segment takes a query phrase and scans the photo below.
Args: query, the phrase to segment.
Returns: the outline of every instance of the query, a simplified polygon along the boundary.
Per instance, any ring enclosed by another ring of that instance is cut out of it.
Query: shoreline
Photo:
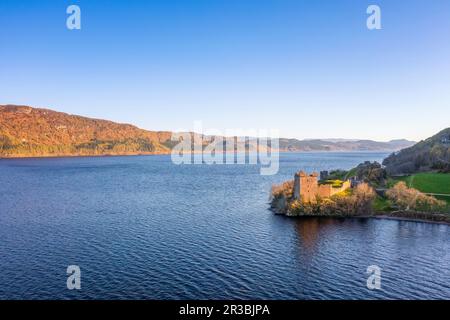
[[[380,219],[402,221],[412,222],[427,223],[438,224],[450,226],[450,213],[448,216],[448,220],[435,220],[423,218],[415,218],[403,216],[394,216],[387,213],[382,213],[371,215],[349,216],[343,216],[335,215],[337,216],[325,215],[313,215],[293,216],[285,215],[287,214],[274,213],[274,211],[269,208],[269,210],[276,215],[283,216],[290,219],[313,218],[324,218],[347,219]]]
[[[450,221],[441,221],[431,220],[416,218],[412,218],[397,216],[399,217],[394,216],[382,215],[377,215],[375,216],[368,216],[368,218],[382,219],[389,220],[405,221],[412,222],[428,223],[445,225],[450,226]]]
[[[46,155],[28,155],[0,156],[0,160],[9,159],[31,159],[60,158],[64,158],[103,157],[135,156],[160,155],[170,155],[172,151],[170,151],[135,153],[113,154],[74,154],[68,154]],[[295,151],[279,150],[279,154],[291,154],[306,153],[304,154],[313,153],[327,153],[331,154],[336,153],[385,153],[394,152],[391,150],[335,150],[331,151],[317,150],[297,150]],[[223,154],[227,154],[224,151]]]
[[[34,156],[16,156],[6,157],[0,156],[0,161],[3,160],[7,160],[28,159],[44,159],[67,158],[88,158],[93,157],[91,158],[113,157],[119,157],[142,156],[148,156],[165,155],[169,155],[172,153],[170,152],[155,152],[153,153],[136,153],[114,154],[106,154],[94,155],[96,154],[90,155],[56,155]]]

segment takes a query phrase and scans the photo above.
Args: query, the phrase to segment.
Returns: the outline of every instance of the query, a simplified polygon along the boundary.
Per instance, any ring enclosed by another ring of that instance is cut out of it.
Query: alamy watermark
[[[178,165],[183,164],[205,164],[209,165],[218,164],[241,164],[260,165],[260,175],[273,175],[277,173],[279,169],[279,135],[278,130],[270,129],[251,129],[247,130],[241,129],[228,129],[223,132],[216,129],[203,130],[202,121],[195,121],[193,132],[177,132],[172,134],[171,140],[174,145],[171,154],[171,158],[173,163]]]
[[[366,13],[370,15],[367,19],[366,24],[368,29],[371,30],[379,30],[382,28],[381,23],[381,8],[377,5],[371,5],[367,7]]]
[[[380,290],[381,288],[381,269],[379,266],[375,265],[370,265],[372,266],[368,266],[366,271],[369,276],[366,282],[367,288],[370,290]]]
[[[81,28],[81,10],[79,6],[77,5],[71,5],[67,7],[66,12],[69,15],[66,20],[66,25],[69,30],[80,30]]]
[[[369,16],[366,21],[366,25],[369,30],[379,30],[382,28],[381,23],[381,9],[379,5],[372,4],[367,7],[366,12]],[[69,30],[81,30],[81,8],[77,5],[71,5],[67,7],[66,12],[69,15],[66,20],[66,25]]]
[[[66,283],[67,289],[72,290],[77,289],[75,290],[80,290],[81,288],[81,270],[79,266],[75,265],[72,265],[68,266],[66,271],[68,276]]]

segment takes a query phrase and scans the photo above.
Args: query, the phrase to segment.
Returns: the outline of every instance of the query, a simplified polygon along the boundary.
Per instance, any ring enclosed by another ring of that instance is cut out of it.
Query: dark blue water
[[[349,168],[365,160],[381,160],[386,154],[366,153],[307,153],[282,155],[280,173],[274,176],[260,176],[258,167],[246,165],[173,165],[168,156],[0,160],[0,299],[7,299],[261,299],[353,299],[406,298],[433,299],[450,298],[450,229],[447,225],[374,219],[292,219],[274,215],[267,209],[270,184],[292,178],[295,171],[340,168]],[[68,265],[79,265],[81,269],[81,291],[69,291],[66,287],[66,269]],[[377,264],[382,270],[381,290],[369,290],[366,286],[366,267]]]

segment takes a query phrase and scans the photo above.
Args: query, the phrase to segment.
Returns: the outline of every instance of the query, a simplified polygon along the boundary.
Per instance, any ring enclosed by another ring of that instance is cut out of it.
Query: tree
[[[283,196],[288,199],[293,198],[294,180],[290,180],[277,185],[272,185],[271,192],[271,199],[275,199],[279,198]]]
[[[362,184],[357,185],[353,192],[354,197],[355,195],[356,201],[356,212],[360,213],[369,212],[371,211],[372,207],[372,203],[374,200],[376,196],[376,194],[373,188],[368,185],[370,184],[364,183],[360,183]]]
[[[388,190],[386,192],[386,196],[391,200],[401,209],[407,211],[411,211],[419,210],[426,211],[436,211],[441,209],[445,206],[445,202],[436,199],[421,192],[416,189],[407,187],[405,182],[401,181]]]

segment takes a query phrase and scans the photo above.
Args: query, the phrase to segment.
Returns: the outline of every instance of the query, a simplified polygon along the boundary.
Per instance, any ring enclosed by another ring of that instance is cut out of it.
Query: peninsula
[[[271,196],[271,208],[275,213],[290,216],[324,216],[357,217],[378,216],[425,220],[450,223],[450,127],[433,136],[411,147],[392,154],[383,161],[383,165],[376,162],[365,162],[350,170],[323,171],[319,173],[308,174],[302,171],[295,174],[294,179],[272,187]]]

